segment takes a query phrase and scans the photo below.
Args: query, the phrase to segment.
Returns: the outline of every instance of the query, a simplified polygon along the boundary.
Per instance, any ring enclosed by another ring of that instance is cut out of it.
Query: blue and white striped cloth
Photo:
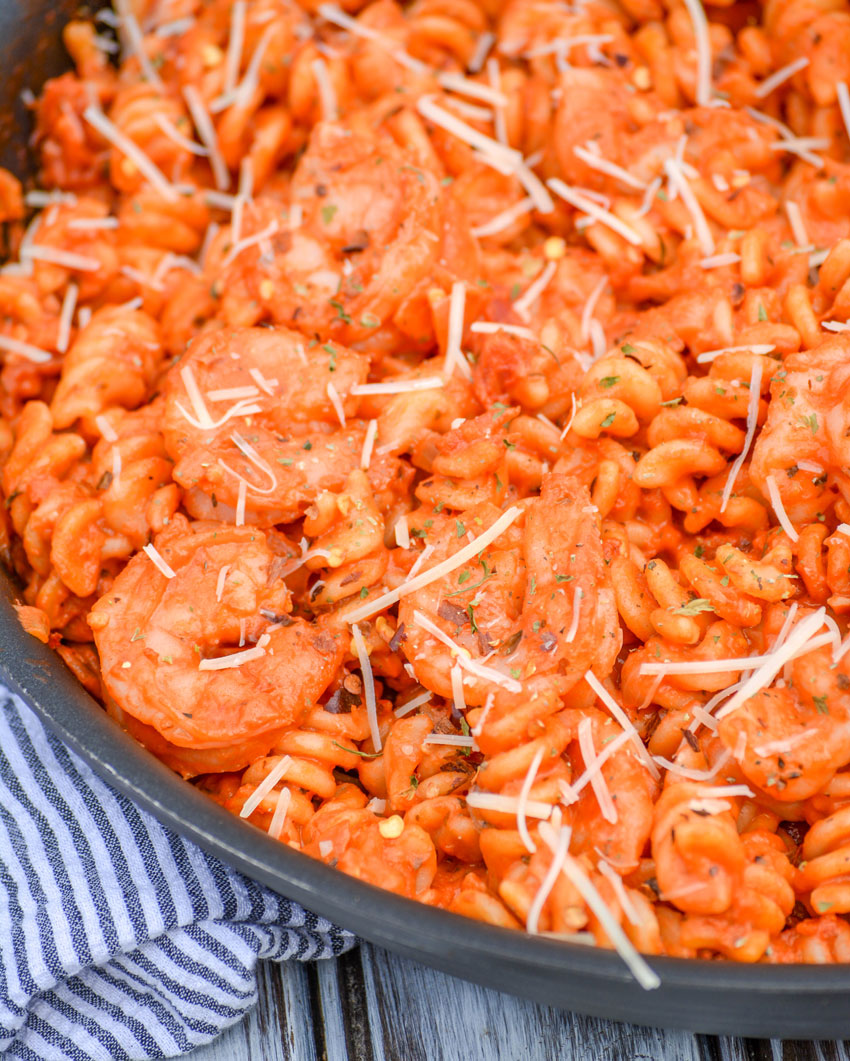
[[[0,1049],[3,1057],[32,1061],[119,1061],[177,1056],[211,1040],[245,1015],[257,999],[256,968],[258,959],[303,960],[330,957],[354,945],[354,937],[249,879],[170,831],[101,781],[86,765],[44,729],[32,712],[0,685]]]

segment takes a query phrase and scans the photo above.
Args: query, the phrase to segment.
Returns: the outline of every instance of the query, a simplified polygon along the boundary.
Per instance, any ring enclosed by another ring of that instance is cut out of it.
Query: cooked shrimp
[[[174,478],[187,491],[186,504],[192,515],[217,519],[238,509],[240,489],[244,491],[245,519],[265,525],[296,520],[322,490],[339,489],[360,461],[365,428],[357,423],[343,430],[333,397],[349,416],[356,411],[356,399],[348,396],[352,386],[366,380],[367,360],[333,342],[309,345],[298,334],[282,329],[257,329],[215,331],[197,340],[165,380],[166,406],[164,432],[168,452],[175,461]]]
[[[848,383],[850,379],[850,337],[838,335],[828,339],[813,349],[789,355],[771,378],[771,399],[767,421],[754,447],[749,476],[768,499],[771,476],[785,510],[792,522],[809,522],[829,509],[835,497],[833,483],[850,494],[850,482],[846,470],[850,465]],[[798,466],[802,460],[820,467],[820,472],[803,471]]]
[[[236,769],[257,756],[257,738],[269,750],[282,731],[300,718],[324,691],[343,659],[343,643],[329,623],[290,619],[289,591],[279,574],[293,551],[280,534],[213,523],[193,523],[177,516],[167,530],[156,538],[156,551],[174,575],[167,578],[145,553],[137,553],[93,609],[89,618],[100,656],[106,693],[121,710],[154,729],[172,745],[214,753],[218,769]],[[251,744],[251,755],[243,753],[242,744]],[[223,663],[229,655],[235,657],[232,667]]]
[[[525,503],[522,529],[517,522],[472,562],[401,600],[398,616],[405,629],[404,651],[421,683],[446,698],[452,697],[451,670],[461,656],[487,668],[488,674],[464,673],[464,695],[468,705],[483,705],[488,692],[499,691],[499,700],[515,702],[519,689],[524,703],[534,690],[554,687],[565,693],[591,667],[604,677],[609,671],[621,643],[614,598],[606,572],[598,520],[585,489],[569,477],[552,475],[545,481],[539,498]],[[498,511],[488,504],[457,517],[436,519],[424,540],[435,547],[433,563],[451,556],[470,534],[475,536],[493,523]],[[447,647],[417,619],[421,615],[455,643],[458,649]]]

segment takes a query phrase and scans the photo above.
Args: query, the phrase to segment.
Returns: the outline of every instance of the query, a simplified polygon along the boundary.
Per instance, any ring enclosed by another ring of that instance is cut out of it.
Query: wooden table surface
[[[213,1044],[189,1054],[191,1061],[850,1061],[850,1042],[811,1042],[722,1038],[662,1031],[577,1016],[463,982],[367,944],[337,959],[305,965],[297,962],[261,965],[259,1004],[247,1019]]]

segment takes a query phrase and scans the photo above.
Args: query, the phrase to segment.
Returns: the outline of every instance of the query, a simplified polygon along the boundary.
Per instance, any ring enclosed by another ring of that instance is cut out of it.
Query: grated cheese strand
[[[265,797],[272,791],[285,775],[292,762],[290,755],[285,755],[279,761],[260,782],[245,802],[240,812],[240,817],[247,818],[254,812]]]
[[[797,246],[801,248],[809,247],[810,243],[808,235],[798,203],[792,200],[786,200],[784,203],[784,208]]]
[[[56,345],[58,352],[65,353],[69,346],[72,322],[76,307],[79,291],[78,285],[72,282],[68,284],[63,300],[59,319]]]
[[[807,644],[813,637],[824,624],[827,610],[823,607],[799,622],[782,646],[769,654],[767,658],[741,686],[731,699],[716,713],[715,718],[719,720],[734,711],[757,692],[771,683],[785,664],[793,659],[798,650],[808,648]],[[832,635],[826,635],[828,640],[832,641]]]
[[[794,542],[798,542],[799,536],[784,507],[776,480],[774,476],[771,474],[766,476],[765,480],[767,488],[769,500],[775,514],[782,528],[788,536]]]
[[[360,462],[362,470],[368,470],[370,467],[373,450],[378,428],[378,424],[376,420],[371,420],[368,424],[364,439]]]
[[[139,171],[167,200],[174,201],[178,196],[176,190],[157,166],[134,142],[117,128],[98,107],[91,105],[83,112],[83,118],[130,161]]]
[[[559,830],[552,861],[537,891],[529,909],[526,921],[527,931],[532,934],[539,934],[539,919],[543,908],[565,863],[571,837],[571,829],[567,826],[561,826]]]
[[[175,572],[156,549],[153,545],[149,543],[143,547],[143,550],[156,567],[165,578],[169,580],[177,576]]]
[[[403,704],[396,707],[393,715],[397,718],[403,717],[424,704],[430,701],[433,695],[430,691],[426,691],[418,695]]]
[[[338,101],[325,60],[319,56],[311,61],[311,67],[315,79],[320,102],[323,120],[331,122],[338,121]]]
[[[529,311],[542,294],[556,273],[557,265],[555,261],[549,261],[539,275],[513,304],[513,309],[521,318],[528,320]]]
[[[402,515],[396,521],[394,528],[395,541],[399,548],[410,549],[410,540],[407,519],[407,515]]]
[[[358,625],[355,622],[352,626],[352,635],[360,666],[363,682],[369,727],[375,753],[382,751],[382,744],[378,724],[374,677],[366,645]]]
[[[621,747],[632,739],[631,733],[624,730],[615,738],[605,745],[604,749],[596,756],[591,764],[586,764],[586,768],[579,778],[568,786],[569,790],[565,795],[563,802],[570,803],[576,802],[581,791],[589,784],[604,765]]]
[[[265,633],[254,647],[224,657],[203,659],[199,663],[199,671],[214,671],[237,668],[243,664],[261,658],[265,655],[265,649],[271,637]]]
[[[462,281],[453,282],[450,299],[448,330],[444,368],[447,375],[451,375],[457,365],[465,375],[471,379],[472,371],[462,352],[461,346],[463,335],[465,310],[466,288]]]
[[[700,205],[684,173],[682,164],[675,159],[669,158],[664,161],[664,167],[671,184],[678,192],[693,222],[695,232],[704,256],[712,256],[715,251],[715,244],[710,228]]]
[[[581,608],[581,602],[584,596],[584,593],[581,587],[576,587],[573,598],[573,604],[571,622],[567,633],[565,637],[565,643],[572,643],[578,630]]]
[[[278,797],[273,815],[269,826],[268,833],[273,839],[279,839],[282,831],[292,798],[292,791],[288,788],[284,788],[280,793]]]
[[[635,948],[628,938],[577,860],[566,852],[561,872],[573,884],[597,919],[600,925],[638,983],[646,990],[654,989],[660,986],[661,980]],[[545,823],[540,826],[541,838],[555,855],[559,849],[558,840],[554,830]]]
[[[597,864],[598,870],[611,884],[623,912],[629,921],[636,926],[640,924],[640,917],[633,903],[626,890],[621,877],[606,859],[601,859]]]
[[[471,229],[472,235],[478,238],[482,238],[496,235],[504,231],[517,220],[524,215],[532,211],[535,207],[534,199],[528,196],[491,218],[491,220]]]
[[[732,346],[710,350],[697,355],[696,359],[698,363],[706,363],[725,353],[748,352],[759,355],[768,355],[773,352],[776,348],[774,344],[751,344],[740,346]]]
[[[547,181],[549,188],[571,205],[595,220],[609,227],[632,245],[639,246],[642,242],[641,236],[633,229],[609,211],[596,204],[586,194],[568,185],[559,178],[553,178]]]
[[[355,623],[372,616],[396,603],[400,598],[440,579],[465,563],[492,543],[521,515],[521,508],[513,506],[501,515],[489,528],[451,556],[437,564],[432,568],[413,577],[413,568],[407,581],[400,586],[361,606],[346,615],[346,622]],[[433,550],[433,546],[427,546],[419,558],[424,557],[427,549]]]
[[[573,153],[588,166],[607,175],[611,176],[632,188],[642,191],[646,189],[646,183],[638,179],[626,169],[596,154],[587,148],[579,145],[573,147]]]
[[[504,794],[479,791],[472,791],[465,797],[467,805],[476,809],[508,814],[515,817],[519,808],[519,797],[509,796]],[[552,806],[541,801],[527,800],[524,809],[525,816],[546,821],[554,811]]]
[[[810,62],[809,57],[801,57],[776,71],[762,82],[756,89],[754,95],[759,99],[765,98],[786,81],[808,66]]]
[[[712,60],[711,45],[708,21],[702,3],[698,0],[684,0],[692,25],[695,39],[697,55],[697,73],[695,98],[698,106],[708,106],[712,99],[712,87],[711,76]]]
[[[221,601],[227,576],[231,565],[227,564],[220,569],[217,579],[215,598],[217,602]]]
[[[514,169],[523,163],[522,153],[478,131],[434,102],[434,97],[430,95],[422,95],[416,105],[420,114],[429,121],[482,152],[486,156],[501,161]]]
[[[75,271],[94,272],[99,270],[101,266],[100,260],[50,246],[31,243],[21,249],[20,255],[22,260],[35,260],[57,265]]]
[[[220,151],[216,130],[211,118],[204,105],[202,97],[194,85],[188,85],[183,87],[183,94],[197,132],[208,153],[209,160],[216,186],[220,192],[226,192],[231,183],[230,173],[226,163]],[[238,0],[233,7],[237,7],[243,0]]]
[[[753,441],[757,427],[758,414],[763,367],[761,359],[754,361],[751,372],[747,417],[747,426],[744,444],[740,454],[736,458],[731,467],[725,483],[721,501],[720,512],[724,512],[732,494],[737,476],[745,461]]]
[[[451,650],[456,656],[457,662],[463,669],[485,681],[491,682],[513,692],[522,692],[522,687],[520,682],[472,659],[470,653],[451,638],[432,621],[420,611],[414,610],[414,619],[415,623],[424,629]]]
[[[445,386],[445,382],[441,376],[431,376],[408,380],[399,379],[375,383],[359,384],[352,386],[349,392],[352,395],[362,396],[373,395],[388,395],[441,388]]]
[[[463,675],[462,668],[456,663],[451,669],[451,677],[452,697],[455,710],[462,714],[466,712],[466,704],[463,686]]]
[[[346,418],[342,400],[336,387],[332,382],[328,382],[326,388],[327,395],[334,409],[342,427],[346,428]]]
[[[227,52],[225,58],[223,91],[228,94],[235,89],[238,79],[244,45],[246,5],[245,0],[234,0],[231,10],[230,29]]]
[[[850,138],[850,91],[846,82],[840,81],[835,84],[837,97],[842,118],[848,138]]]
[[[544,747],[540,746],[535,753],[524,778],[518,798],[516,816],[518,833],[526,849],[531,853],[535,853],[538,848],[528,832],[526,809],[534,782],[544,755]]]
[[[470,326],[470,331],[474,333],[485,334],[493,334],[502,332],[532,341],[537,342],[537,337],[532,330],[526,327],[499,322],[477,321]]]
[[[598,803],[600,812],[605,820],[615,825],[618,821],[618,814],[611,794],[602,772],[599,770],[590,775],[590,784]],[[579,746],[582,757],[587,767],[591,766],[597,758],[592,735],[592,722],[590,718],[585,718],[579,723],[578,730]]]
[[[660,779],[660,774],[640,735],[621,707],[590,669],[584,675],[589,686],[606,707],[612,716],[629,735],[635,749],[651,774],[656,780]]]

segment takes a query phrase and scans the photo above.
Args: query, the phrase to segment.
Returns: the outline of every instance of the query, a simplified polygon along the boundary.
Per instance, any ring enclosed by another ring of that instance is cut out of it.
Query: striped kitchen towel
[[[116,1061],[177,1056],[211,1040],[245,1015],[257,999],[256,968],[258,959],[308,960],[333,956],[353,946],[354,937],[235,871],[169,830],[100,780],[84,763],[44,729],[31,710],[0,686],[0,1049],[3,1057],[33,1061]]]

